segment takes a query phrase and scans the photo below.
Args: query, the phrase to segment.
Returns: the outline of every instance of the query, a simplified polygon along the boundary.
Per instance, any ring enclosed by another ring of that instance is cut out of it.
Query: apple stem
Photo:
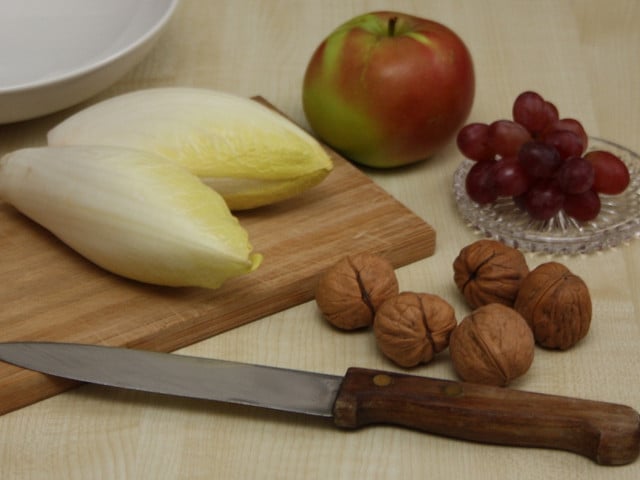
[[[391,38],[395,35],[395,29],[398,18],[394,16],[389,19],[388,24],[388,33]]]

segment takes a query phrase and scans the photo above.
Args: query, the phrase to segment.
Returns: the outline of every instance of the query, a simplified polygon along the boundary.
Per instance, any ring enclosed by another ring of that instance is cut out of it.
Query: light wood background
[[[209,87],[248,96],[261,95],[304,125],[300,99],[303,71],[314,48],[331,29],[356,14],[378,9],[405,11],[446,23],[462,36],[473,54],[477,76],[477,94],[470,120],[487,121],[508,116],[513,98],[522,90],[535,89],[556,103],[562,114],[581,119],[589,133],[640,151],[640,3],[635,0],[488,0],[480,2],[457,0],[322,1],[306,0],[183,0],[167,31],[148,58],[122,80],[92,101],[133,89],[161,85],[191,85]],[[640,461],[625,467],[599,467],[587,459],[564,452],[478,445],[389,427],[374,427],[351,433],[340,432],[324,421],[255,410],[90,386],[85,386],[0,417],[0,479],[380,479],[403,478],[458,479],[640,479]],[[589,336],[574,349],[563,353],[538,350],[531,371],[512,386],[522,389],[624,403],[640,410],[640,240],[628,245],[594,255],[558,258],[588,283],[592,294],[595,315]],[[200,342],[179,352],[183,353],[340,374],[350,366],[396,369],[377,351],[371,332],[340,334],[322,321],[312,301]],[[478,238],[458,217],[451,192],[451,178],[460,158],[452,144],[429,162],[407,169],[366,174],[437,230],[436,255],[397,270],[402,289],[440,294],[453,304],[460,320],[468,311],[453,285],[451,265],[460,248]],[[0,128],[0,152],[40,142],[45,131],[70,112]],[[414,374],[455,379],[445,353],[431,364],[414,370]],[[529,254],[527,258],[532,267],[553,257]]]

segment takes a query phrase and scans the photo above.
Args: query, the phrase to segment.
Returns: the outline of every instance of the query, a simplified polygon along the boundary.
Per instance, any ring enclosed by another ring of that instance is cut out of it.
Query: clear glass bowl
[[[510,198],[501,198],[492,205],[479,205],[469,198],[465,189],[466,176],[474,162],[465,158],[454,174],[453,189],[458,209],[467,224],[481,234],[525,251],[564,255],[581,254],[612,248],[640,237],[640,156],[631,150],[606,140],[590,137],[589,150],[606,150],[619,156],[629,169],[631,177],[630,185],[622,194],[613,196],[601,195],[601,212],[594,220],[586,222],[577,221],[560,212],[551,219],[543,221],[533,219],[525,212],[518,208]]]

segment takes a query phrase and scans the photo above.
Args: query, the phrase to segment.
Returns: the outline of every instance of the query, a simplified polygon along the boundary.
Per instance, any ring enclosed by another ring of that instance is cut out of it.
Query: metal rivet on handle
[[[448,384],[443,388],[443,392],[446,396],[453,397],[461,396],[464,392],[463,393],[463,388],[461,385],[457,384]]]
[[[392,379],[389,375],[383,374],[378,374],[373,377],[373,382],[376,386],[383,387],[390,385],[392,383]]]

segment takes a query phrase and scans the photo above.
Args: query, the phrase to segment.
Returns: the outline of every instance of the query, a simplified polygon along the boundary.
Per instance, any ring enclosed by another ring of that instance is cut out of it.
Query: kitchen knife
[[[449,437],[494,444],[561,449],[588,457],[601,465],[620,465],[634,462],[640,451],[640,415],[632,408],[622,405],[402,374],[350,367],[344,377],[174,354],[105,346],[43,342],[0,342],[0,360],[25,368],[78,381],[163,394],[227,402],[332,418],[336,426],[352,429],[371,424],[393,424]]]

